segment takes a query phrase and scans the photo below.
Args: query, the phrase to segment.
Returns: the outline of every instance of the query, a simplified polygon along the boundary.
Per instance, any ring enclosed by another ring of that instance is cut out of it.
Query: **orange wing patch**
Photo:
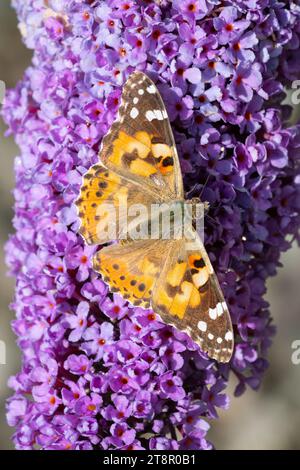
[[[95,165],[84,175],[80,196],[76,202],[78,208],[78,212],[81,222],[80,232],[88,244],[93,244],[104,243],[111,240],[103,239],[100,235],[100,228],[99,223],[102,226],[109,223],[109,219],[113,215],[107,211],[103,210],[103,203],[110,203],[118,208],[128,195],[128,190],[127,186],[122,184],[122,178],[101,165]]]
[[[184,197],[183,185],[178,156],[174,138],[164,103],[154,83],[144,73],[136,71],[130,76],[123,87],[121,103],[117,119],[112,125],[109,132],[103,139],[99,155],[102,162],[110,169],[130,180],[141,184],[157,196],[157,200],[176,200]]]
[[[135,175],[146,178],[151,177],[159,172],[163,177],[170,178],[174,178],[174,157],[173,159],[174,150],[169,146],[163,143],[157,143],[157,139],[154,135],[141,131],[137,132],[132,136],[123,131],[119,131],[117,138],[112,143],[112,150],[107,159],[108,162],[118,167],[125,168]],[[175,181],[169,180],[168,185],[173,186]]]
[[[104,281],[108,283],[112,292],[118,292],[126,299],[136,306],[141,306],[145,308],[149,308],[154,286],[160,273],[162,259],[161,254],[157,249],[161,242],[154,242],[151,240],[145,240],[132,243],[112,245],[104,248],[95,255],[93,266],[96,271],[102,274]]]
[[[201,300],[200,294],[193,282],[192,276],[187,263],[178,259],[174,266],[170,267],[169,270],[164,273],[165,282],[159,283],[153,295],[153,303],[159,310],[164,312],[167,316],[169,314],[177,317],[177,319],[183,320],[187,309],[192,308],[193,309],[199,307]]]
[[[79,231],[88,244],[99,244],[122,238],[126,238],[127,222],[129,222],[125,208],[137,204],[142,204],[148,207],[157,200],[145,190],[143,192],[140,187],[102,165],[96,163],[84,176],[80,194],[76,202],[81,223]]]

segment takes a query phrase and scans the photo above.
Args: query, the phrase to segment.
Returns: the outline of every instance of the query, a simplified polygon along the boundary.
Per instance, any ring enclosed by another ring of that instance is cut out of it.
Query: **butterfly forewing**
[[[76,203],[81,221],[80,231],[88,244],[98,244],[107,242],[114,239],[126,238],[126,222],[120,210],[134,205],[143,204],[150,215],[152,204],[183,198],[183,189],[182,180],[178,157],[172,132],[163,101],[154,83],[144,74],[140,72],[135,72],[129,78],[123,88],[121,104],[117,118],[110,130],[103,140],[99,156],[101,161],[89,169],[84,178],[79,197]],[[103,214],[104,205],[114,204],[114,209],[117,214],[116,222],[113,221],[114,213]],[[104,223],[110,226],[110,231],[105,231]],[[115,232],[115,237],[108,234]]]
[[[133,182],[111,170],[101,164],[96,164],[90,168],[88,172],[84,175],[80,196],[76,202],[78,209],[79,216],[81,220],[80,232],[88,244],[102,244],[115,240],[126,239],[128,235],[129,218],[127,208],[142,205],[147,209],[145,218],[147,218],[148,210],[157,200],[153,195],[137,183]]]
[[[110,168],[118,173],[130,178],[134,181],[138,182],[151,192],[156,194],[157,199],[169,200],[183,198],[183,186],[177,151],[165,106],[155,85],[143,72],[135,72],[129,78],[123,87],[122,100],[117,119],[104,139],[100,153],[100,159]]]
[[[233,349],[233,334],[231,321],[226,303],[217,279],[200,238],[196,234],[196,242],[191,250],[189,241],[183,239],[178,241],[170,253],[158,280],[154,288],[152,300],[152,307],[165,321],[188,333],[193,339],[211,357],[221,362],[229,362]]]

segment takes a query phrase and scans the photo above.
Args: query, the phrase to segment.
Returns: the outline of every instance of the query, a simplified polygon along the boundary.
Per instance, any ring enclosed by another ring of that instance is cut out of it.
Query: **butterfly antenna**
[[[208,183],[211,176],[211,174],[208,174],[208,175],[203,186],[199,197],[200,197],[201,200],[202,198],[203,193],[206,188]]]
[[[193,195],[193,194],[199,185],[199,183],[196,183],[186,194],[187,199],[190,199]],[[208,183],[209,179],[211,175],[209,174],[206,179],[201,191],[200,196],[199,195],[200,200],[202,200],[202,196],[205,189]]]
[[[189,199],[193,196],[193,194],[196,189],[198,185],[198,183],[196,183],[186,194],[186,198]]]
[[[206,214],[205,217],[209,219],[214,226],[217,226],[218,225],[214,218],[213,219],[210,215]]]

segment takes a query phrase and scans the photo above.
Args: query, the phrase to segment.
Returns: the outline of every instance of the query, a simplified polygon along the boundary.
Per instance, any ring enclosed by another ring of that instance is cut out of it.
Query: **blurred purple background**
[[[278,330],[270,355],[270,367],[265,377],[263,386],[259,392],[248,391],[244,396],[238,399],[233,398],[230,409],[223,413],[219,422],[214,422],[209,437],[218,449],[300,449],[300,365],[294,365],[291,360],[293,340],[300,340],[300,250],[296,246],[282,258],[283,266],[276,277],[269,282],[267,298],[271,304],[271,308]],[[0,273],[2,281],[0,285],[0,341],[4,341],[6,346],[6,365],[0,365],[0,449],[14,449],[10,438],[14,430],[7,426],[5,416],[5,400],[10,394],[7,384],[8,377],[16,372],[20,365],[20,356],[10,325],[14,315],[8,308],[13,296],[14,281],[5,276],[6,269],[4,263],[3,249],[0,253]],[[22,44],[14,11],[10,7],[10,1],[0,2],[0,80],[4,81],[7,87],[14,87],[31,61],[31,53]],[[2,166],[0,173],[0,239],[2,246],[12,229],[11,220],[13,216],[12,208],[13,198],[11,193],[14,185],[13,160],[18,153],[18,149],[14,143],[13,138],[4,138],[5,127],[0,118],[0,149]],[[300,108],[294,112],[300,116]],[[234,382],[229,389],[233,390]]]

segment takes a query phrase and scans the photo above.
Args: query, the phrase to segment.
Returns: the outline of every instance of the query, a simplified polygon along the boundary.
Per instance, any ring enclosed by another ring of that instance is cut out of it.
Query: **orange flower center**
[[[232,23],[228,23],[225,28],[226,30],[226,31],[230,32],[234,30],[234,25]]]
[[[196,10],[196,5],[193,3],[192,3],[188,5],[188,11],[193,12],[197,11]]]
[[[52,396],[49,401],[51,405],[54,405],[56,403],[56,399],[55,396]]]
[[[161,36],[161,32],[158,30],[156,30],[152,32],[152,37],[153,39],[157,39]]]
[[[149,321],[154,321],[156,319],[156,315],[154,313],[150,313],[152,314],[149,314],[147,318],[148,318]]]

